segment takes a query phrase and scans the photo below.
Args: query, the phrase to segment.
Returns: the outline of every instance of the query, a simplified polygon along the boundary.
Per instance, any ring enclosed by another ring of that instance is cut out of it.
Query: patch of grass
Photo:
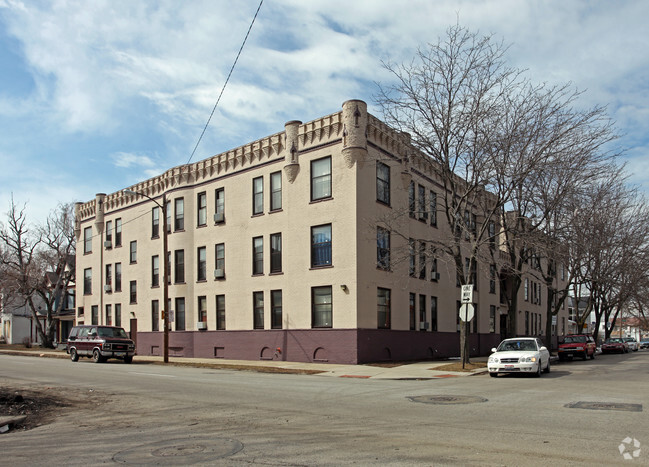
[[[431,368],[431,370],[442,371],[465,372],[470,372],[474,370],[486,368],[488,363],[484,362],[467,363],[463,369],[461,361],[448,364]]]

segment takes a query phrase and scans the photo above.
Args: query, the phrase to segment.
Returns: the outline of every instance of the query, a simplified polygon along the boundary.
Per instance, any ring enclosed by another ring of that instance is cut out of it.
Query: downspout
[[[96,196],[96,208],[95,227],[99,234],[100,242],[99,247],[100,259],[99,266],[100,264],[99,277],[99,301],[98,320],[98,324],[106,324],[104,321],[105,317],[104,316],[104,279],[103,275],[104,271],[104,263],[103,259],[104,243],[104,199],[106,195],[103,193],[98,193]]]

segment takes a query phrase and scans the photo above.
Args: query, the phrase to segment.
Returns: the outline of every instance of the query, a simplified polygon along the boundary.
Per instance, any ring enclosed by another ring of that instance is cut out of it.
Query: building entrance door
[[[507,316],[508,315],[504,314],[500,316],[500,332],[501,340],[505,339],[507,335]]]

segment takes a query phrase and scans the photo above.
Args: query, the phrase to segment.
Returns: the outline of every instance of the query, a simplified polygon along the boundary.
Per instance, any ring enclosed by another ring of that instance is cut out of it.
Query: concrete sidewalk
[[[221,369],[246,370],[265,372],[314,374],[318,376],[369,379],[415,380],[469,376],[487,373],[486,367],[467,371],[449,371],[443,368],[450,364],[456,363],[460,360],[407,362],[383,365],[379,364],[368,364],[350,365],[319,363],[276,361],[278,360],[260,360],[256,361],[169,357],[169,364],[193,366],[206,366]],[[48,358],[69,358],[65,351],[33,349],[18,350],[14,349],[8,350],[0,349],[0,355],[6,354]],[[143,363],[162,364],[164,358],[157,356],[143,356],[135,355],[133,364]],[[475,357],[470,360],[474,363],[485,363],[488,357]]]

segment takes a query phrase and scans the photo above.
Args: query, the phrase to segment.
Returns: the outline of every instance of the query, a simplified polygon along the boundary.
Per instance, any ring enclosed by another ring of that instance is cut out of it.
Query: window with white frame
[[[331,224],[317,226],[311,227],[311,266],[314,267],[332,266],[332,241]]]
[[[205,226],[207,223],[207,197],[206,192],[202,192],[197,194],[197,226]]]
[[[377,290],[377,321],[379,329],[390,329],[391,325],[391,302],[390,298],[391,290],[389,289],[379,287]]]
[[[329,198],[332,196],[331,169],[331,156],[312,161],[310,166],[311,170],[311,201]]]
[[[263,238],[264,237],[261,236],[253,238],[253,264],[252,271],[253,275],[259,275],[263,274]]]
[[[252,180],[253,196],[253,215],[258,215],[263,213],[263,177],[257,177]]]
[[[390,231],[381,227],[377,227],[377,268],[384,270],[390,270]]]
[[[264,329],[264,295],[263,291],[257,291],[253,293],[253,321],[254,329]]]
[[[84,254],[88,254],[92,253],[92,227],[86,227],[88,228],[84,228]]]
[[[390,168],[387,164],[377,161],[376,170],[376,183],[377,201],[378,201],[387,205],[390,205]]]
[[[282,210],[282,175],[281,170],[277,172],[271,173],[270,177],[271,203],[270,210],[273,211]]]
[[[174,231],[180,231],[184,230],[184,198],[176,198],[174,201],[175,210],[174,215],[175,213],[174,222]]]
[[[333,311],[332,302],[332,286],[321,286],[317,287],[312,287],[312,328],[331,328],[332,326]]]

